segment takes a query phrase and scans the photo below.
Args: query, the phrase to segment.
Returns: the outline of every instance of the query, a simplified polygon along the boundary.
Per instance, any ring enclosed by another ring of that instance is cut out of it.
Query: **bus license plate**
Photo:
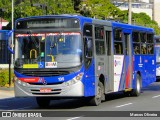
[[[47,93],[51,92],[51,88],[40,88],[40,92],[43,93]]]

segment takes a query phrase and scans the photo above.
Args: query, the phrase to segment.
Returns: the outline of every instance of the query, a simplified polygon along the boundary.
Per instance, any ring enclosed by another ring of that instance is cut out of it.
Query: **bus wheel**
[[[98,106],[104,98],[103,99],[104,95],[103,97],[104,93],[104,87],[102,83],[100,82],[99,81],[97,88],[97,94],[95,96],[91,98],[90,103],[91,105]]]
[[[44,108],[49,107],[50,103],[50,99],[46,97],[36,97],[36,100],[39,107]]]
[[[136,79],[136,88],[132,90],[131,95],[134,96],[139,96],[141,92],[141,78],[139,74],[137,74]]]

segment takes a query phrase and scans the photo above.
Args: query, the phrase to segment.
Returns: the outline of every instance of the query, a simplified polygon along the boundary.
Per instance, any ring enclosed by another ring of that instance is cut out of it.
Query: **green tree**
[[[14,0],[14,15],[15,19],[19,18],[20,17],[25,17],[39,15],[45,15],[47,10],[47,14],[66,14],[75,13],[74,6],[74,4],[72,0],[41,0]],[[0,8],[4,8],[5,10],[4,14],[4,18],[8,20],[11,20],[11,6],[12,0],[1,0],[0,3]],[[32,6],[36,3],[40,3],[38,4],[47,6],[47,8],[48,9],[42,8],[42,6]]]
[[[80,7],[80,11],[83,15],[97,18],[102,19],[114,18],[118,16],[118,14],[120,11],[119,9],[112,4],[111,5],[110,0],[86,0],[82,2],[81,2],[80,6],[78,7]]]
[[[14,0],[14,19],[20,18],[22,17],[37,16],[41,15],[62,14],[67,14],[76,13],[74,9],[74,5],[73,0],[41,0]],[[5,10],[4,15],[3,13],[3,18],[11,22],[12,7],[12,0],[0,0],[0,8],[4,8]],[[39,5],[40,6],[34,6],[37,2]],[[47,7],[42,7],[42,5],[46,6]],[[11,25],[10,23],[9,25]]]
[[[133,13],[132,11],[132,24],[139,25],[139,26],[143,26],[147,27],[154,28],[156,34],[159,35],[160,35],[160,28],[158,27],[158,23],[155,21],[151,20],[151,18],[145,13]],[[122,14],[120,18],[120,19],[122,22],[127,23],[128,21],[128,12],[129,11],[125,10],[121,12]]]
[[[134,23],[132,24],[134,24],[147,27],[154,28],[156,34],[160,34],[160,28],[158,27],[158,23],[155,21],[151,20],[151,18],[145,13],[131,13],[133,14],[132,17],[133,21],[134,19]]]

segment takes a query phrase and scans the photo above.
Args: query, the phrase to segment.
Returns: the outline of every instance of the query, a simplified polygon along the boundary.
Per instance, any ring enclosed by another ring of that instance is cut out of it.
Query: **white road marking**
[[[75,117],[67,119],[68,120],[72,120],[82,118],[80,117]]]
[[[128,103],[126,104],[121,105],[115,107],[117,108],[122,107],[133,104],[134,103]]]
[[[154,98],[160,97],[160,95],[158,95],[156,96],[151,97]]]

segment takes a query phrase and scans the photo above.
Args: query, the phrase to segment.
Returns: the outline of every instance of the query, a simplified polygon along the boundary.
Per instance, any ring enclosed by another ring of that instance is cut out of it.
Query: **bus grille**
[[[47,83],[47,85],[59,85],[63,83],[64,82],[60,82],[56,83]],[[34,85],[45,85],[42,83],[29,83],[27,84]]]
[[[65,75],[69,74],[69,71],[46,71],[32,70],[19,70],[21,71],[16,71],[24,75],[29,76],[39,77],[43,77],[56,76]]]

